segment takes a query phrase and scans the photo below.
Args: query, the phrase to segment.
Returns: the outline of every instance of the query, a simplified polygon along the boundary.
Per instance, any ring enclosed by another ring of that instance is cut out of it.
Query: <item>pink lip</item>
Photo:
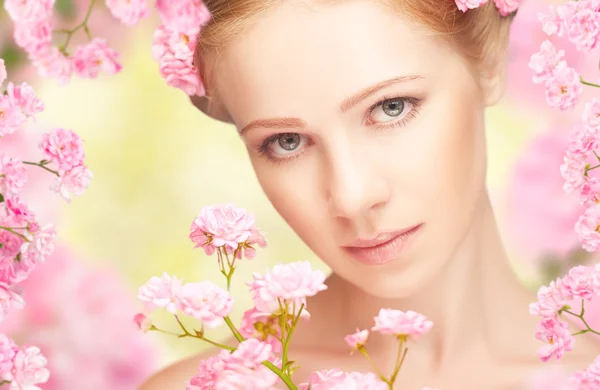
[[[397,258],[406,248],[414,236],[420,229],[423,224],[419,224],[412,227],[398,231],[381,234],[372,239],[359,239],[354,241],[343,248],[357,260],[368,265],[380,265],[388,263]]]

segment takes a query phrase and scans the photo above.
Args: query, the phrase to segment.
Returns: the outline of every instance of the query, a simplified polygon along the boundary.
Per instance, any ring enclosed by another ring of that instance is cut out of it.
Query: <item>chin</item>
[[[373,268],[371,272],[364,272],[359,275],[355,275],[349,282],[364,292],[372,296],[383,299],[405,299],[422,293],[425,286],[433,276],[433,267],[420,267],[416,264],[412,267],[393,270],[387,267],[382,267],[378,269]]]

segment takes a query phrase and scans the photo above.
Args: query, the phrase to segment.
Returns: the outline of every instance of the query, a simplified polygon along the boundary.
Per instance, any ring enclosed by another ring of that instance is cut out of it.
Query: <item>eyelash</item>
[[[365,120],[369,126],[374,126],[377,130],[389,129],[404,125],[418,114],[421,102],[422,99],[411,97],[394,96],[388,97],[385,96],[368,108],[365,116]],[[369,121],[368,119],[376,108],[380,107],[386,102],[392,100],[401,100],[404,104],[409,103],[411,107],[409,112],[400,120],[384,124],[375,124]],[[297,134],[295,133],[278,133],[266,138],[258,148],[258,152],[261,156],[265,157],[270,161],[277,164],[287,163],[301,156],[303,153],[302,151],[289,156],[290,157],[273,157],[269,155],[268,147],[282,137],[286,135]]]

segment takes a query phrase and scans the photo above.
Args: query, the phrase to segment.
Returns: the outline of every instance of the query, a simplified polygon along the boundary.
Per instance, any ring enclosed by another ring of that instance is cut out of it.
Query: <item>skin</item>
[[[502,55],[488,68],[475,67],[453,50],[445,41],[372,1],[356,1],[327,5],[310,5],[287,2],[272,10],[240,38],[221,51],[215,84],[229,119],[241,133],[260,184],[275,208],[307,245],[333,270],[326,290],[307,302],[312,319],[299,325],[291,347],[291,357],[303,365],[297,373],[298,383],[313,370],[336,367],[346,370],[371,371],[371,367],[360,354],[349,356],[343,337],[358,328],[370,328],[380,307],[415,311],[426,315],[435,324],[431,332],[412,345],[397,382],[405,389],[419,389],[426,385],[446,390],[487,389],[522,389],[532,370],[543,367],[535,353],[542,343],[534,338],[536,319],[528,314],[528,306],[536,297],[518,283],[506,257],[485,185],[486,175],[485,109],[497,103],[504,91],[506,58]],[[359,238],[371,238],[380,233],[407,228],[417,224],[424,224],[403,253],[388,264],[376,266],[359,263],[342,247]],[[194,373],[204,354],[179,363],[152,377],[141,389],[149,390],[184,384]],[[368,351],[382,371],[390,373],[397,349],[390,338],[373,334],[368,343]],[[577,349],[560,361],[568,370],[583,369],[593,359],[596,346],[590,341],[578,340]],[[403,82],[390,83],[350,107],[339,108],[352,96],[379,83],[398,78]],[[290,151],[280,147],[279,139],[290,138],[301,143]],[[397,105],[386,109],[377,103],[388,99]],[[288,118],[282,122],[254,122],[265,118]],[[279,136],[272,142],[260,150],[266,139]],[[397,98],[408,98],[403,106]]]

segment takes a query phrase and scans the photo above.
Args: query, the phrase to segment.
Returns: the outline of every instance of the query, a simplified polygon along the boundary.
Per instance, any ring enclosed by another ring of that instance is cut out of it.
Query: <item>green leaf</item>
[[[4,202],[5,199],[3,195],[1,193],[0,195],[0,203]]]
[[[4,59],[6,68],[10,75],[11,69],[17,67],[26,63],[27,58],[25,52],[19,49],[16,45],[10,43],[0,48],[0,58]]]

